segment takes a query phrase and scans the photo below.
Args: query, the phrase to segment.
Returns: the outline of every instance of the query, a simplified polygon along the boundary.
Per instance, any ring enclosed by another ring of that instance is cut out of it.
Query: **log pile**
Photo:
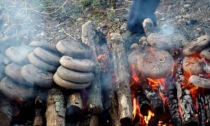
[[[93,21],[88,21],[82,27],[82,41],[77,41],[73,39],[67,39],[58,41],[56,45],[44,42],[33,41],[26,45],[8,45],[6,50],[0,50],[6,54],[0,54],[2,60],[0,70],[0,93],[0,121],[6,126],[18,124],[40,126],[44,125],[51,126],[63,125],[88,126],[108,125],[114,126],[146,125],[151,126],[169,124],[176,126],[185,125],[209,125],[210,115],[210,100],[209,85],[210,79],[209,72],[210,62],[209,51],[210,39],[208,35],[201,36],[183,47],[180,46],[181,40],[176,33],[166,34],[159,29],[154,27],[150,19],[146,19],[143,23],[146,35],[144,38],[140,39],[143,43],[133,45],[128,51],[125,42],[119,33],[111,33],[107,38],[100,32],[96,30]],[[21,119],[22,111],[27,105],[33,106],[32,118],[30,122],[18,121],[14,118]],[[135,98],[138,102],[132,102]]]

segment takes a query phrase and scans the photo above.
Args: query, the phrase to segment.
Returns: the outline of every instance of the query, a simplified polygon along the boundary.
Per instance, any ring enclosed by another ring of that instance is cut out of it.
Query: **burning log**
[[[144,80],[141,84],[141,85],[143,89],[144,93],[149,100],[150,102],[151,107],[157,117],[161,117],[164,113],[165,112],[164,108],[163,103],[160,97],[149,85],[148,81],[146,80]]]
[[[137,93],[137,98],[139,103],[140,113],[144,116],[148,116],[148,111],[152,109],[150,105],[150,102],[149,101],[143,92],[142,88],[141,90],[138,90]]]
[[[188,44],[184,46],[183,50],[183,54],[187,56],[197,53],[198,53],[206,48],[210,45],[210,37],[208,35],[205,35],[201,36],[194,40]]]
[[[121,124],[128,125],[131,123],[132,117],[132,100],[130,88],[130,77],[128,68],[128,63],[125,52],[124,47],[124,42],[120,34],[116,33],[112,33],[110,36],[110,43],[112,47],[111,49],[112,51],[112,58],[114,66],[114,70],[116,78],[116,83],[115,81],[116,87],[117,96],[118,104],[118,114]]]
[[[192,83],[194,85],[198,86],[199,87],[206,88],[210,88],[210,79],[204,78],[198,77],[200,76],[193,75],[191,77],[190,75],[189,82]]]
[[[167,91],[167,101],[169,108],[171,116],[171,118],[173,126],[180,126],[182,125],[182,121],[179,114],[178,109],[178,100],[176,96],[177,96],[177,92],[174,81],[173,81],[171,77],[167,77],[169,78],[166,78],[165,84]]]
[[[190,92],[186,89],[185,89],[182,94],[181,98],[179,100],[179,104],[181,111],[181,112],[183,123],[185,126],[188,125],[198,125],[198,121],[196,117],[195,119],[194,113],[195,115],[193,107],[192,99],[190,95]]]
[[[83,101],[81,96],[80,91],[72,91],[72,93],[68,96],[67,103],[67,108],[66,112],[67,118],[68,119],[72,121],[76,121],[81,120],[81,119],[83,115]]]
[[[10,126],[10,125],[12,118],[12,107],[10,103],[4,96],[0,95],[1,96],[0,103],[0,115],[1,125],[4,126]]]
[[[89,112],[94,113],[99,113],[103,111],[102,98],[101,94],[101,90],[100,73],[101,71],[99,63],[97,59],[97,52],[96,48],[98,45],[97,41],[94,39],[97,39],[98,36],[95,33],[93,22],[89,21],[82,25],[82,39],[83,43],[84,43],[90,46],[90,47],[93,52],[94,53],[89,53],[90,55],[92,54],[92,59],[96,64],[96,69],[94,75],[95,73],[95,78],[91,84],[87,89],[87,95],[88,93],[87,100],[87,108]]]
[[[65,106],[64,99],[64,94],[58,89],[54,88],[52,89],[48,92],[47,103],[47,109],[45,114],[46,116],[46,125],[49,126],[65,126],[65,118],[66,110],[64,104]]]

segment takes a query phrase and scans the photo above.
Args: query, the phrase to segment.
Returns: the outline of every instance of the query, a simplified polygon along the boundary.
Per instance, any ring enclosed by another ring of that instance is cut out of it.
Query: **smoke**
[[[174,26],[168,23],[163,23],[163,25],[160,25],[160,31],[163,35],[170,36],[174,35],[175,31],[175,30]]]

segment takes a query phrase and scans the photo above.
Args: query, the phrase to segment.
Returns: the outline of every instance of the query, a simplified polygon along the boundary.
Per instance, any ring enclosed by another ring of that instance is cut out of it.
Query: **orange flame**
[[[103,56],[102,54],[99,54],[97,57],[98,60],[101,60]]]
[[[132,112],[133,118],[134,120],[136,116],[140,116],[140,110],[139,105],[136,98],[133,98],[133,111]]]

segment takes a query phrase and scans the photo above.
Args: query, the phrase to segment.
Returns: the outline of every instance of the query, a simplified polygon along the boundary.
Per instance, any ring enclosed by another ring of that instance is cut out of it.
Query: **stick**
[[[111,47],[113,61],[112,61],[114,65],[114,70],[116,78],[116,83],[115,81],[117,95],[118,103],[118,114],[121,124],[128,125],[131,123],[132,117],[132,100],[130,88],[130,77],[128,63],[125,52],[124,47],[124,42],[120,34],[116,33],[113,33],[109,36],[111,37],[110,42],[112,49]]]
[[[63,93],[58,89],[54,88],[52,89],[48,92],[47,103],[47,109],[45,114],[46,116],[47,126],[65,126],[65,113],[66,109],[65,111],[64,101],[64,97]]]
[[[93,55],[92,59],[96,64],[95,78],[91,84],[87,89],[87,110],[91,113],[97,114],[102,112],[103,110],[102,100],[101,91],[101,86],[100,77],[101,69],[97,59],[97,51],[96,47],[98,46],[97,40],[96,40],[98,36],[96,34],[94,28],[93,22],[89,21],[82,25],[82,39],[83,43],[84,43],[90,46],[93,51]]]

